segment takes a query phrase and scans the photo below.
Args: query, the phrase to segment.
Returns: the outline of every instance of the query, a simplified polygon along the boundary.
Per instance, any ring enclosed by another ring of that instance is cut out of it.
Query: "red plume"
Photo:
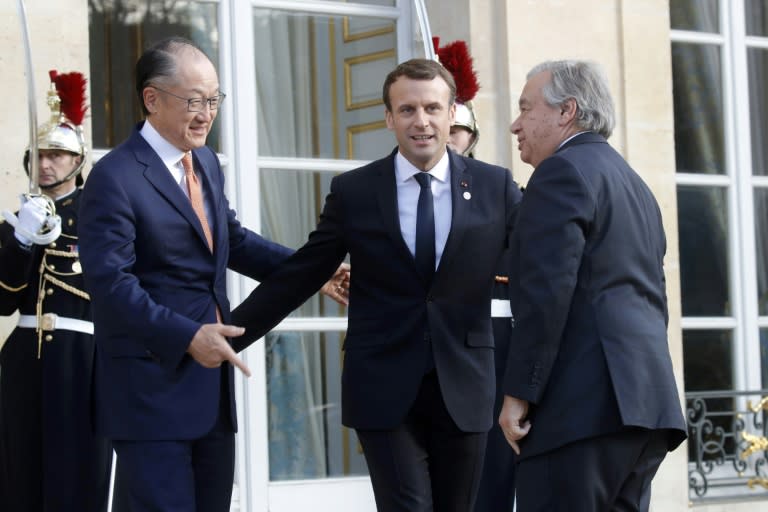
[[[51,70],[50,75],[56,87],[58,95],[61,101],[60,106],[61,113],[70,121],[77,126],[82,124],[87,108],[85,95],[86,93],[86,80],[82,73],[74,72],[59,74]]]
[[[457,91],[456,98],[457,102],[464,103],[473,99],[479,89],[479,85],[476,73],[473,68],[473,60],[464,41],[458,40],[436,50],[440,62],[447,70],[451,72],[456,83]]]

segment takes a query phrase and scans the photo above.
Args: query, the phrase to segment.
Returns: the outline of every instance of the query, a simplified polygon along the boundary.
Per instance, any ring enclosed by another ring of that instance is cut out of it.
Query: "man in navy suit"
[[[224,98],[214,66],[201,50],[185,39],[171,38],[156,44],[142,55],[136,66],[136,89],[146,117],[130,137],[98,162],[87,179],[80,210],[80,249],[86,285],[92,297],[97,351],[94,376],[96,431],[113,440],[118,462],[121,497],[128,496],[131,511],[225,512],[230,508],[234,468],[234,434],[236,427],[232,364],[249,373],[225,338],[243,333],[242,329],[227,324],[230,316],[225,273],[227,268],[262,280],[292,252],[241,227],[224,194],[224,176],[215,152],[204,143]]]
[[[472,510],[482,470],[486,433],[491,425],[495,382],[490,303],[495,265],[512,229],[520,193],[508,170],[466,158],[447,150],[446,144],[455,113],[453,76],[435,61],[416,58],[399,65],[385,79],[383,94],[387,127],[394,132],[399,145],[389,156],[333,178],[318,226],[306,243],[232,313],[235,322],[246,327],[246,335],[232,343],[238,350],[260,336],[309,297],[319,274],[333,271],[348,253],[354,270],[351,282],[348,330],[345,342],[342,381],[342,422],[356,431],[369,467],[378,511],[465,512]]]
[[[516,480],[518,509],[522,511],[647,511],[651,481],[664,457],[687,437],[669,352],[666,329],[668,319],[663,262],[666,245],[660,210],[649,188],[607,142],[614,125],[613,103],[605,79],[593,63],[575,61],[546,62],[533,68],[519,99],[520,114],[510,127],[517,138],[522,160],[536,167],[519,208],[518,222],[511,244],[510,294],[515,321],[503,384],[504,404],[499,420],[508,441],[519,454]]]

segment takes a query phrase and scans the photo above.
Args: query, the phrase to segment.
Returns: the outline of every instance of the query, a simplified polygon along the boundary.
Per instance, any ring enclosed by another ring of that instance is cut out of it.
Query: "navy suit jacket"
[[[536,168],[529,182],[519,209],[518,223],[511,242],[511,297],[515,322],[503,386],[505,394],[530,401],[531,430],[520,446],[523,458],[556,448],[572,441],[616,432],[627,426],[672,430],[670,450],[684,440],[686,428],[671,363],[666,330],[668,317],[663,266],[666,244],[660,210],[649,188],[602,136],[589,132],[576,136]]]
[[[224,370],[204,368],[185,353],[194,335],[203,323],[215,323],[217,306],[227,324],[230,310],[226,289],[226,267],[262,280],[292,251],[264,239],[240,226],[224,195],[224,177],[215,152],[206,146],[192,152],[210,208],[214,253],[209,250],[202,228],[189,200],[162,161],[139,133],[140,124],[129,139],[101,159],[92,169],[84,189],[80,213],[79,242],[86,286],[92,298],[97,352],[95,370],[95,414],[97,431],[109,438],[125,440],[173,440],[197,438],[207,433],[216,421],[220,396],[228,399],[232,425],[236,427],[232,367],[224,364]]]
[[[495,381],[490,305],[495,266],[512,229],[520,193],[508,170],[450,153],[452,208],[452,226],[431,287],[427,287],[400,232],[394,164],[396,151],[385,158],[335,177],[316,230],[310,234],[308,242],[261,285],[233,312],[233,322],[246,327],[248,332],[233,344],[239,349],[261,336],[304,301],[330,276],[348,252],[352,270],[342,381],[342,421],[347,426],[360,429],[392,429],[401,423],[415,399],[428,361],[430,344],[444,401],[451,416],[460,429],[471,432],[487,431],[491,426]]]

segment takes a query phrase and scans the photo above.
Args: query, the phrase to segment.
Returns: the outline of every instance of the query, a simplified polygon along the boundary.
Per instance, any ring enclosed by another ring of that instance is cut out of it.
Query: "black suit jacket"
[[[668,319],[663,262],[666,245],[660,210],[649,188],[602,136],[589,132],[576,136],[537,167],[529,182],[519,210],[518,224],[511,243],[511,297],[515,321],[504,381],[505,394],[530,401],[532,429],[521,445],[522,458],[547,451],[575,440],[616,432],[626,426],[673,430],[669,449],[683,441],[686,430],[669,354],[666,329]]]
[[[399,227],[394,162],[396,151],[385,158],[335,177],[317,228],[302,247],[233,312],[233,323],[247,327],[247,333],[234,343],[237,349],[260,337],[317,290],[349,253],[352,272],[342,383],[342,420],[346,426],[362,429],[391,429],[401,423],[417,395],[431,346],[443,397],[448,410],[460,429],[470,432],[487,431],[491,424],[494,389],[494,365],[490,305],[495,266],[512,229],[520,193],[508,170],[450,153],[452,204],[452,227],[431,287],[425,286]]]

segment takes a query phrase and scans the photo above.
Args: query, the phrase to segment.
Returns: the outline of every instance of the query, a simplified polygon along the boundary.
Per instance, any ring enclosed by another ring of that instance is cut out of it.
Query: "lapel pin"
[[[465,180],[461,180],[460,183],[460,187],[463,188],[468,188],[468,182]]]
[[[463,192],[463,195],[462,195],[465,200],[469,200],[471,197],[471,193],[468,191]]]

